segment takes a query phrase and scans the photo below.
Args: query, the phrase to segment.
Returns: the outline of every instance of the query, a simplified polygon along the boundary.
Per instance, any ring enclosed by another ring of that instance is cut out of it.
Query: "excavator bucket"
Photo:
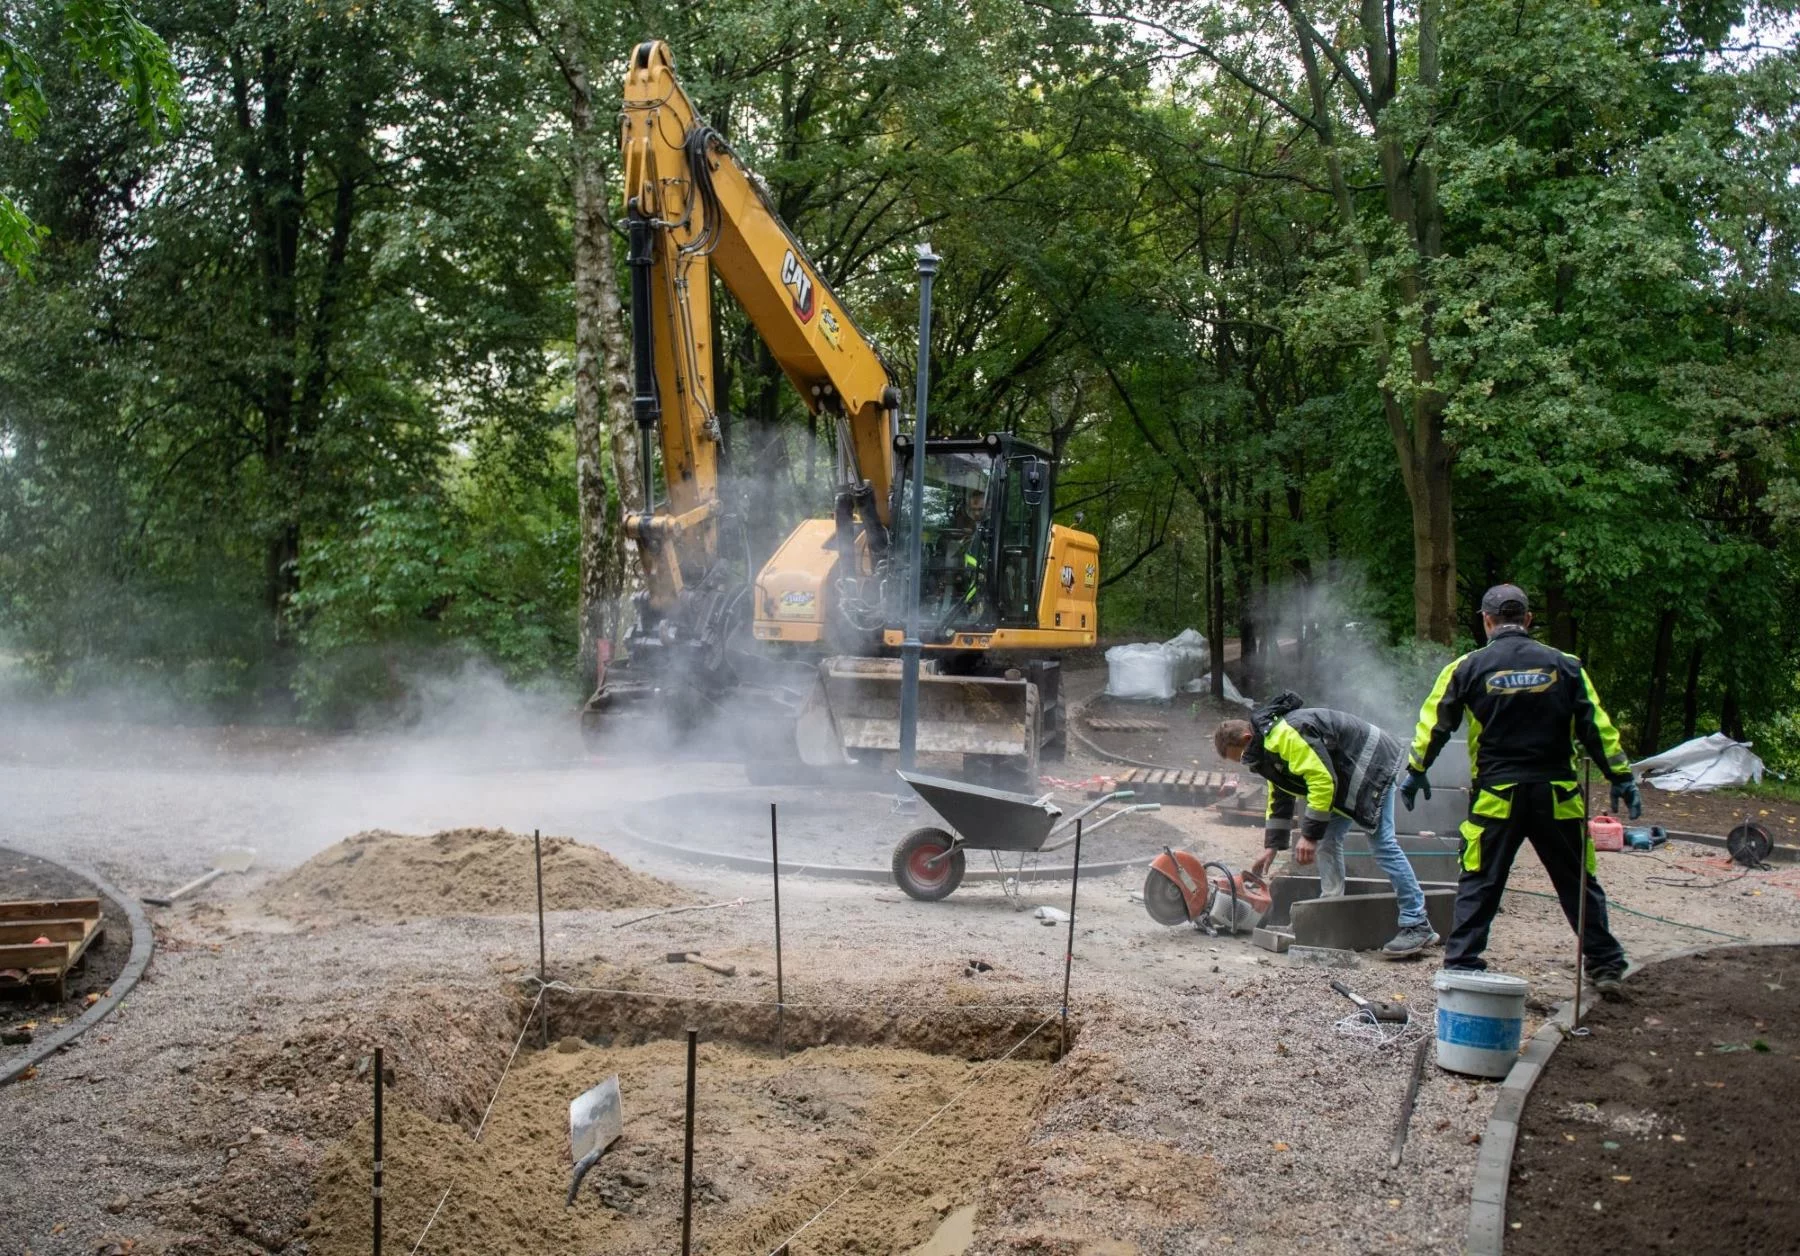
[[[921,665],[916,745],[919,752],[1004,757],[1035,778],[1042,735],[1042,715],[1038,686],[1024,679],[940,674],[930,662]],[[846,763],[860,752],[898,751],[900,742],[901,664],[899,660],[842,656],[823,660],[812,696],[801,714],[795,734],[802,762],[815,766]]]

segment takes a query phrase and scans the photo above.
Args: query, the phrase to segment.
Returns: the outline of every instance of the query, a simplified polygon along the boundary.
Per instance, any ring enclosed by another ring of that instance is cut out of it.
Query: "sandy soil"
[[[504,915],[535,911],[537,890],[536,851],[532,837],[493,829],[456,829],[424,837],[376,831],[355,834],[272,881],[260,895],[269,911],[295,920],[328,921],[371,919],[405,920],[417,916]],[[562,836],[541,840],[543,895],[547,910],[671,907],[686,900],[678,887],[631,870],[605,852]]]
[[[537,923],[530,915],[363,919],[300,932],[261,898],[273,878],[359,831],[425,832],[480,826],[566,834],[706,903],[745,899],[744,904],[629,923],[642,909],[554,911],[548,921],[551,977],[598,993],[546,995],[552,1041],[577,1030],[596,1064],[635,1044],[627,1025],[647,1025],[645,1049],[706,1008],[709,1036],[744,1025],[749,1106],[773,1078],[767,1006],[659,1002],[648,992],[766,1003],[774,998],[773,920],[764,879],[650,856],[615,823],[621,811],[748,788],[733,764],[557,761],[498,766],[495,756],[359,741],[357,755],[288,753],[280,761],[188,758],[167,766],[92,758],[0,764],[0,844],[92,861],[128,890],[150,889],[197,874],[219,846],[256,846],[260,865],[155,918],[161,951],[123,1010],[25,1084],[0,1091],[0,1124],[30,1133],[0,1146],[0,1252],[307,1252],[314,1176],[356,1159],[343,1143],[369,1111],[368,1054],[381,1043],[394,1070],[393,1109],[473,1132],[519,1033],[537,962]],[[1237,941],[1156,927],[1133,899],[1141,872],[1081,881],[1071,1001],[1080,1036],[1037,1093],[1029,1122],[1010,1128],[992,1173],[974,1173],[972,1253],[1453,1252],[1461,1249],[1474,1154],[1498,1087],[1428,1069],[1402,1167],[1389,1171],[1385,1155],[1406,1072],[1406,1056],[1336,1032],[1349,1006],[1327,987],[1332,976],[1430,1015],[1432,964],[1364,965],[1348,974],[1298,966]],[[784,982],[789,1003],[845,1008],[891,1037],[834,1038],[831,1044],[954,1053],[954,1064],[1001,1049],[940,1029],[968,1003],[1018,1004],[1030,1025],[1059,1006],[1066,934],[1014,909],[996,886],[969,885],[941,904],[913,903],[888,884],[783,878]],[[1730,935],[1766,939],[1800,934],[1794,874],[1713,868],[1711,851],[1601,856],[1619,937],[1639,960]],[[1522,856],[1488,958],[1533,982],[1533,1022],[1572,989],[1573,942],[1530,855]],[[1189,808],[1153,816],[1207,856],[1247,863],[1261,836]],[[877,867],[887,847],[866,812],[846,805],[840,841],[864,840]],[[673,950],[700,950],[736,964],[735,977],[662,961]],[[909,1181],[892,1192],[892,1207],[924,1222],[938,1208]],[[728,1130],[700,1169],[733,1196]],[[1067,884],[1033,885],[1026,903],[1068,904]],[[961,1123],[986,1105],[980,1086],[944,1119]],[[530,1034],[515,1069],[553,1066]],[[1057,776],[1079,780],[1102,768],[1077,756]],[[820,1138],[856,1136],[857,1125],[828,1123]]]
[[[766,1251],[799,1227],[980,1072],[982,1102],[956,1120],[931,1126],[791,1246],[795,1253],[880,1253],[906,1251],[927,1239],[949,1209],[977,1200],[980,1186],[1027,1127],[1049,1066],[1014,1062],[972,1066],[952,1057],[888,1048],[822,1046],[790,1053],[786,1059],[709,1042],[698,1052],[695,1243],[700,1251]],[[600,1048],[569,1036],[550,1050],[530,1053],[509,1073],[479,1144],[456,1125],[433,1123],[402,1107],[384,1130],[388,1220],[396,1235],[418,1234],[447,1187],[457,1202],[434,1224],[430,1250],[478,1256],[667,1252],[680,1225],[686,1045],[672,1038],[637,1047]],[[359,1256],[370,1249],[369,1171],[372,1132],[366,1120],[326,1155],[307,1241],[316,1256]],[[573,1208],[561,1206],[568,1179],[568,1103],[574,1096],[616,1072],[628,1118],[626,1135],[589,1174]]]

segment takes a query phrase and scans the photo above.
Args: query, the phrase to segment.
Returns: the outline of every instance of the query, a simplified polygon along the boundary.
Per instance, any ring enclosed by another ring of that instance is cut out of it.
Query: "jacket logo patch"
[[[1555,684],[1556,676],[1553,672],[1541,669],[1524,669],[1520,670],[1499,671],[1489,674],[1485,681],[1485,688],[1490,693],[1508,694],[1545,692]]]

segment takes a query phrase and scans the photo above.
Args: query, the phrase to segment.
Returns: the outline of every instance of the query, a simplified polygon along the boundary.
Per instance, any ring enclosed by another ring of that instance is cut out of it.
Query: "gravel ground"
[[[160,953],[123,1009],[27,1083],[0,1091],[0,1127],[26,1132],[0,1148],[0,1253],[301,1252],[311,1173],[365,1109],[367,1080],[356,1073],[373,1042],[387,1044],[401,1100],[434,1118],[475,1123],[520,1022],[516,979],[536,968],[536,927],[528,916],[298,929],[261,912],[255,895],[273,874],[364,828],[417,833],[480,825],[563,834],[598,845],[710,902],[767,895],[766,882],[715,868],[662,861],[631,845],[613,817],[669,799],[747,791],[741,768],[692,760],[664,769],[622,760],[515,763],[474,743],[308,742],[250,754],[219,753],[218,739],[188,738],[167,766],[146,760],[142,739],[108,734],[102,745],[131,744],[133,755],[98,754],[78,732],[61,736],[56,753],[0,755],[0,845],[91,862],[130,892],[196,876],[219,846],[254,846],[260,865],[155,918]],[[1405,1053],[1338,1036],[1332,1026],[1350,1009],[1326,984],[1341,973],[1299,967],[1238,942],[1156,927],[1131,897],[1141,873],[1082,880],[1071,1003],[1081,1026],[1075,1050],[1054,1072],[1036,1125],[987,1188],[971,1252],[1460,1251],[1476,1145],[1498,1088],[1427,1069],[1403,1166],[1389,1171],[1385,1157],[1407,1065]],[[781,886],[788,998],[858,1003],[991,999],[1055,1008],[1066,935],[1014,910],[996,886],[970,885],[942,904],[913,903],[890,886],[787,877]],[[610,928],[642,912],[552,914],[548,940],[553,975],[581,983],[769,999],[774,994],[770,907],[756,902]],[[1600,873],[1616,903],[1733,935],[1770,939],[1800,935],[1794,873],[1729,873],[1692,848],[1647,856],[1603,855]],[[1497,920],[1490,960],[1534,982],[1533,1022],[1572,988],[1572,941],[1551,900],[1519,895]],[[1220,824],[1198,809],[1169,808],[1153,818],[1211,857],[1247,863],[1261,834]],[[1400,997],[1430,1016],[1432,964],[1365,965],[1345,978],[1371,996]],[[1709,934],[1620,912],[1614,928],[1638,960],[1707,942]],[[849,796],[835,841],[884,864],[889,837]],[[681,948],[733,956],[739,977],[661,962]],[[1548,883],[1527,853],[1513,885],[1543,893]],[[1067,902],[1067,886],[1030,886],[1030,902]],[[1080,780],[1102,766],[1076,758],[1057,775]],[[972,957],[993,971],[966,977]]]

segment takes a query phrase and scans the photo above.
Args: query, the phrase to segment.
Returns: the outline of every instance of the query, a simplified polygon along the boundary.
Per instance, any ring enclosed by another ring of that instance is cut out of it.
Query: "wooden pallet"
[[[0,990],[27,989],[37,997],[60,1001],[66,997],[67,972],[81,960],[87,950],[104,935],[99,898],[64,900],[28,900],[0,902]]]
[[[1216,802],[1220,796],[1237,788],[1240,779],[1236,773],[1196,770],[1128,768],[1110,777],[1118,789],[1134,791],[1135,801],[1182,805],[1205,806]],[[1095,789],[1089,791],[1089,797],[1098,797],[1107,790]]]
[[[1137,718],[1090,718],[1085,721],[1090,730],[1101,732],[1167,732],[1169,727],[1168,722]]]

